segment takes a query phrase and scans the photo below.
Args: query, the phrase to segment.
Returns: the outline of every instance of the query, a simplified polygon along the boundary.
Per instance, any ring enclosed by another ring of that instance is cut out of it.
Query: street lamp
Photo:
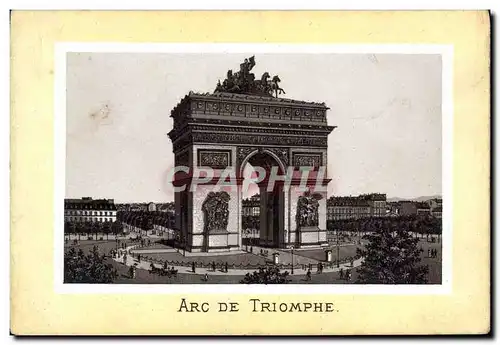
[[[292,245],[291,247],[292,261],[291,273],[293,276],[294,272],[294,246]]]
[[[337,228],[336,233],[337,237],[336,235],[337,251],[337,268],[341,267],[340,266],[340,254],[339,237],[339,232]]]

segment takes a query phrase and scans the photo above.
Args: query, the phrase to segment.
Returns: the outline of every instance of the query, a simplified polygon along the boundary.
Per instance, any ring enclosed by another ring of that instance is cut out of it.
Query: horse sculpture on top
[[[279,77],[277,75],[273,77],[270,83],[272,93],[276,93],[275,94],[276,99],[281,93],[286,94],[286,93],[281,87],[280,88],[278,83],[282,82],[281,81]]]
[[[245,94],[251,94],[265,96],[277,97],[281,94],[285,94],[285,91],[280,87],[278,83],[281,82],[280,78],[276,75],[269,81],[270,75],[268,72],[264,72],[260,80],[256,80],[254,74],[250,72],[255,65],[255,57],[246,58],[240,66],[240,71],[235,73],[232,72],[232,70],[228,70],[226,79],[221,83],[219,79],[216,87],[215,92],[223,92]]]

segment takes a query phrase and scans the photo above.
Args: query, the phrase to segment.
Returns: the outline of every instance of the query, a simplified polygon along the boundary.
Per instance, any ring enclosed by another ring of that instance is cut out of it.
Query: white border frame
[[[452,290],[452,215],[453,93],[453,45],[421,44],[355,44],[350,45],[324,44],[239,44],[211,43],[207,44],[189,43],[174,44],[152,43],[95,43],[61,42],[55,44],[54,137],[54,239],[54,283],[56,293],[84,293],[101,294],[105,293],[162,294],[214,293],[221,294],[233,293],[242,294],[322,294],[403,295],[449,294]],[[68,52],[131,53],[299,53],[322,54],[328,53],[345,54],[440,54],[442,58],[442,180],[443,204],[442,261],[442,285],[367,285],[311,284],[306,286],[301,284],[271,285],[217,284],[206,285],[202,284],[63,284],[65,170],[66,136],[66,56]]]

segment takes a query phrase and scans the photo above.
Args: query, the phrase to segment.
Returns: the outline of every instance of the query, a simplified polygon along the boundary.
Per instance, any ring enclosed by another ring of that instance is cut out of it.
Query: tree
[[[264,268],[259,268],[259,270],[252,273],[247,273],[243,279],[239,283],[246,284],[284,284],[288,283],[288,279],[289,272],[285,271],[284,273],[280,273],[279,267],[274,266],[267,266]]]
[[[92,235],[95,234],[95,240],[97,240],[98,233],[100,229],[100,223],[96,222],[97,221],[92,221],[90,224],[90,232]]]
[[[83,223],[79,222],[75,224],[76,228],[75,231],[78,235],[78,240],[82,239],[81,238],[81,234],[83,231],[84,226]]]
[[[106,222],[102,224],[104,225],[103,226],[102,230],[106,235],[106,240],[109,240],[109,233],[111,232],[112,228],[112,223],[110,222]]]
[[[373,233],[364,237],[369,241],[364,249],[356,249],[359,256],[364,257],[364,261],[358,270],[358,276],[357,283],[370,284],[421,284],[427,282],[428,266],[419,265],[421,259],[420,255],[422,251],[418,247],[418,239],[412,237],[410,233],[399,229],[394,230],[389,227],[384,227]]]
[[[77,252],[73,247],[64,255],[64,283],[112,283],[118,276],[117,270],[110,264],[106,264],[105,261],[104,255],[100,255],[97,246],[94,246],[91,252],[85,255],[81,249]]]
[[[119,234],[123,232],[123,224],[119,221],[114,221],[111,226],[112,232],[115,236],[115,237]]]
[[[64,232],[65,236],[67,235],[69,240],[69,238],[71,233],[72,228],[71,227],[71,223],[69,222],[65,222],[64,225]]]

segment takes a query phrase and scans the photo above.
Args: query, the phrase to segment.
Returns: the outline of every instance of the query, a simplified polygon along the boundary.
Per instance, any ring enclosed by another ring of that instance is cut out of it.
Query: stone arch
[[[266,154],[272,157],[276,162],[277,163],[281,173],[284,174],[286,171],[287,167],[286,165],[275,153],[268,149],[264,148],[256,148],[247,154],[245,158],[242,160],[238,169],[239,176],[243,176],[244,169],[246,165],[250,160],[252,157],[259,153]]]
[[[276,183],[272,191],[267,190],[266,178],[262,183],[258,183],[260,191],[259,193],[260,203],[260,228],[259,245],[263,246],[276,248],[285,246],[285,194],[282,183]],[[273,167],[278,167],[278,174],[286,174],[287,164],[271,149],[262,147],[260,148],[248,148],[246,156],[242,160],[238,169],[239,176],[243,177],[245,167],[249,164],[255,167],[259,166],[264,168],[268,174]]]

